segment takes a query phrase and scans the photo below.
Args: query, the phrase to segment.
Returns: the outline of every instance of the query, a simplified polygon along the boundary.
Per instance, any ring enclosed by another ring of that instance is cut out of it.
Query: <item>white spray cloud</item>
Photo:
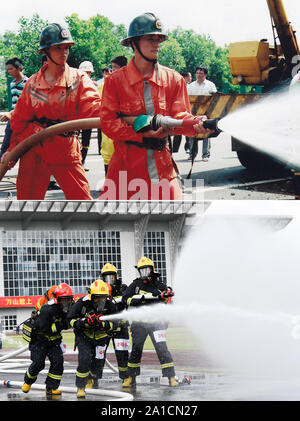
[[[300,89],[294,89],[289,92],[265,94],[265,98],[246,106],[241,107],[236,111],[228,115],[219,122],[220,129],[252,147],[270,155],[291,167],[300,168],[300,122],[299,118],[300,108],[300,104],[299,97]]]
[[[196,229],[187,241],[178,263],[174,288],[176,292],[176,305],[186,306],[185,322],[200,344],[204,354],[209,357],[216,367],[222,367],[247,377],[259,377],[266,378],[274,376],[280,378],[300,374],[300,342],[297,338],[299,333],[300,293],[300,283],[298,273],[298,232],[287,230],[273,232],[268,228],[246,219],[209,216],[201,226]]]

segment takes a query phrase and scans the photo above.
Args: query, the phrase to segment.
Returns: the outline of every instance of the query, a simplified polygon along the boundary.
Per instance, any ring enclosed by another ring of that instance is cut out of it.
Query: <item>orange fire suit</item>
[[[48,290],[46,292],[42,297],[41,296],[37,302],[35,307],[37,311],[39,311],[43,305],[47,303],[47,302],[53,298],[53,294],[57,287],[58,286],[54,285]]]
[[[100,96],[93,82],[85,73],[66,65],[63,74],[55,86],[50,87],[43,76],[47,63],[38,72],[29,78],[19,99],[11,120],[11,125],[13,132],[10,149],[33,134],[38,132],[48,126],[60,122],[99,116],[100,106]],[[67,200],[91,200],[90,190],[81,161],[81,154],[79,141],[76,133],[70,133],[65,135],[54,136],[35,146],[22,156],[20,160],[17,181],[17,199],[24,200],[43,200],[49,184],[51,174],[53,175],[63,191]]]
[[[171,187],[170,199],[178,199],[181,194],[180,188],[172,190],[172,184],[176,179],[177,175],[167,142],[163,143],[157,139],[153,139],[150,146],[144,146],[143,135],[137,133],[126,123],[120,118],[120,114],[134,116],[142,114],[154,115],[159,114],[177,119],[192,118],[186,84],[180,74],[168,68],[158,64],[151,77],[146,78],[140,74],[135,65],[133,58],[126,67],[120,69],[107,77],[104,86],[100,114],[102,131],[114,141],[115,152],[111,160],[107,176],[99,198],[103,200],[124,200],[136,198],[137,190],[130,188],[137,184],[134,180],[141,179],[147,184],[147,197],[138,197],[143,200],[160,199],[162,197],[153,197],[152,190],[153,183],[159,184],[162,180],[167,181]],[[192,137],[196,135],[194,129],[188,131],[178,128],[174,132]],[[127,186],[120,174],[120,170],[127,179]],[[115,190],[109,188],[113,183]],[[156,144],[161,146],[156,148]]]

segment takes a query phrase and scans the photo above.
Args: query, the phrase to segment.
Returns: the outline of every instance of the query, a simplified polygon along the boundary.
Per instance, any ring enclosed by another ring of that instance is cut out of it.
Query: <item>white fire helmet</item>
[[[88,72],[94,72],[93,64],[89,61],[86,61],[82,62],[79,66],[79,70],[85,71]]]

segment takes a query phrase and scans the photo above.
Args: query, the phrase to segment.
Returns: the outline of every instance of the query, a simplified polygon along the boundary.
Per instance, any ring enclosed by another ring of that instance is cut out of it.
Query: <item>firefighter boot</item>
[[[56,389],[46,388],[46,395],[51,396],[57,396],[61,395],[62,392],[60,390]]]
[[[169,386],[172,387],[177,387],[179,386],[179,382],[174,378],[176,377],[170,377],[169,380]]]
[[[94,379],[90,378],[92,379],[88,379],[86,386],[86,388],[91,389],[93,388],[94,384]]]
[[[28,393],[31,387],[31,386],[30,384],[24,383],[22,386],[22,390],[24,393]]]
[[[130,376],[126,378],[125,378],[122,384],[122,387],[127,388],[128,388],[136,386],[136,382],[135,377],[131,376]]]
[[[78,388],[77,391],[77,398],[85,398],[86,394],[85,389],[83,388]]]

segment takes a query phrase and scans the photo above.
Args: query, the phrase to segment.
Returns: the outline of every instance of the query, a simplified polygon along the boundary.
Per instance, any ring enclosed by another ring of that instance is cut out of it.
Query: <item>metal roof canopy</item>
[[[142,216],[149,215],[149,221],[160,221],[171,222],[176,220],[180,217],[188,217],[189,222],[186,221],[187,225],[193,225],[198,216],[203,216],[206,211],[212,202],[204,201],[200,202],[196,201],[89,201],[63,201],[59,200],[55,201],[51,200],[34,201],[0,200],[0,221],[18,221],[22,223],[22,229],[27,230],[31,222],[48,221],[53,221],[61,223],[61,229],[66,229],[71,222],[75,222],[86,221],[99,223],[101,227],[105,227],[108,221],[138,221]],[[267,223],[272,230],[282,229],[291,222],[293,216],[281,215],[244,215],[243,218],[247,218],[259,220]],[[231,215],[233,219],[237,215]]]
[[[83,221],[98,222],[102,225],[110,221],[134,221],[144,215],[150,215],[151,220],[170,221],[181,215],[192,216],[203,214],[210,204],[210,202],[183,201],[176,201],[172,202],[168,201],[55,201],[51,200],[33,201],[0,200],[0,221],[21,221],[23,229],[27,229],[31,222],[46,221],[54,221],[62,223],[62,229],[65,229],[71,221]]]

